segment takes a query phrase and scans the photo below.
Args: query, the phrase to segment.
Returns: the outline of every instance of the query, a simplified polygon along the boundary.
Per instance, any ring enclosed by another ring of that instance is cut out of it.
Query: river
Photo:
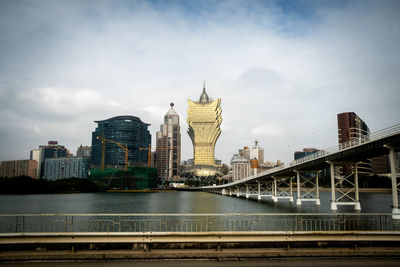
[[[69,194],[42,194],[20,195],[0,195],[0,214],[33,214],[50,213],[87,214],[110,213],[231,213],[275,213],[330,212],[330,192],[321,192],[321,206],[316,206],[311,202],[305,202],[301,207],[296,207],[295,202],[290,204],[288,200],[279,201],[277,204],[270,200],[264,200],[258,201],[254,199],[247,199],[220,195],[203,192],[166,191],[164,192],[138,193],[91,193]],[[362,212],[369,213],[377,212],[382,213],[391,213],[392,198],[391,194],[383,193],[360,193],[360,196]],[[352,206],[338,206],[338,212],[351,212],[354,210]]]

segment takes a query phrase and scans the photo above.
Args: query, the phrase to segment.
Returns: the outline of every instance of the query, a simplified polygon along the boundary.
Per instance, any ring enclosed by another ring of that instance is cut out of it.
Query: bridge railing
[[[109,232],[215,232],[237,232],[276,231],[294,232],[299,231],[313,232],[318,231],[363,231],[400,232],[400,221],[391,219],[393,214],[375,213],[362,214],[346,213],[274,213],[276,214],[254,213],[237,214],[230,214],[32,214],[0,215],[0,233],[46,233],[63,232],[67,233],[76,232],[96,232],[100,233]]]

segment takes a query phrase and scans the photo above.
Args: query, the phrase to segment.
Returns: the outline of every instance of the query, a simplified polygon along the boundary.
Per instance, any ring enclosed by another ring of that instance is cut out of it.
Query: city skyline
[[[337,144],[337,113],[355,112],[367,123],[372,132],[399,123],[400,105],[400,54],[397,48],[400,38],[400,3],[396,1],[284,1],[247,2],[243,1],[201,2],[193,1],[151,2],[77,1],[70,3],[59,1],[0,1],[0,57],[0,117],[3,124],[0,130],[0,160],[29,159],[29,151],[51,140],[57,140],[72,152],[81,144],[90,145],[92,129],[96,126],[94,121],[124,115],[135,116],[148,123],[154,149],[156,133],[170,102],[174,102],[177,113],[181,116],[182,160],[192,158],[193,153],[190,138],[186,133],[187,99],[197,99],[204,79],[209,96],[221,97],[224,120],[214,156],[228,164],[233,154],[243,147],[252,145],[256,139],[265,151],[264,160],[288,162],[293,159],[293,153],[305,147],[326,148]]]

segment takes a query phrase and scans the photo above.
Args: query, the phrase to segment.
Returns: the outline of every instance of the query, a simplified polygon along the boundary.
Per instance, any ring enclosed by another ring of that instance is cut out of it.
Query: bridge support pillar
[[[296,172],[297,184],[297,198],[296,205],[300,206],[302,203],[301,204],[301,200],[300,185],[301,187],[300,178],[300,172],[296,171],[294,172]]]
[[[232,196],[232,188],[230,186],[229,191],[229,196]]]
[[[237,186],[236,189],[236,196],[239,197],[240,197],[240,186]]]
[[[294,170],[296,174],[297,182],[297,200],[296,204],[301,206],[304,201],[311,201],[315,203],[315,205],[320,206],[319,185],[319,174],[320,170],[305,170],[301,171],[297,170]]]
[[[250,185],[246,184],[246,199],[249,199],[250,195],[249,190],[249,186]]]
[[[221,190],[221,194],[224,195],[228,195],[229,193],[228,194],[228,189],[224,188]]]
[[[274,202],[278,202],[277,191],[277,182],[275,177],[273,177],[274,181],[273,179],[273,194],[272,198]]]
[[[397,182],[397,177],[395,161],[395,151],[393,147],[388,145],[384,146],[390,150],[389,155],[390,168],[391,172],[392,190],[392,199],[393,203],[392,216],[393,219],[400,219],[400,209],[399,205],[398,196],[399,187],[400,183]]]
[[[335,162],[327,161],[328,164],[330,164],[331,186],[331,210],[337,210],[337,205],[353,205],[355,210],[360,211],[361,207],[359,199],[358,172],[358,162]],[[340,170],[338,165],[342,165],[343,164],[348,164],[352,165],[352,173],[346,176],[340,174]],[[336,192],[339,194],[336,196]],[[353,179],[350,178],[353,177]]]
[[[261,185],[260,181],[257,181],[258,190],[257,193],[258,191],[257,198],[259,200],[261,200]]]

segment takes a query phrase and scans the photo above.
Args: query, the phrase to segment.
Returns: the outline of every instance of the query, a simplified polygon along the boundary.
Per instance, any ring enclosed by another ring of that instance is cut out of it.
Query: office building
[[[147,150],[142,150],[139,148],[148,148],[151,143],[151,136],[148,128],[150,124],[145,123],[140,120],[140,118],[133,116],[118,116],[106,120],[96,121],[97,127],[92,134],[91,157],[91,164],[95,167],[101,167],[102,161],[102,141],[97,138],[105,138],[104,159],[105,167],[116,168],[123,168],[125,164],[125,150],[120,147],[121,146],[128,149],[128,164],[136,166],[147,166],[148,160],[148,154]]]
[[[88,174],[90,163],[90,158],[86,157],[66,157],[64,158],[49,158],[45,160],[44,179],[53,180],[68,178],[88,178]]]
[[[160,130],[156,134],[156,165],[159,179],[164,182],[178,176],[179,174],[179,166],[181,158],[181,140],[180,125],[179,116],[173,107],[175,105],[171,102],[171,107],[164,117],[164,123],[160,126]]]
[[[297,160],[313,154],[318,152],[321,151],[315,148],[303,148],[303,150],[301,151],[296,151],[294,154],[294,159]]]
[[[6,161],[0,162],[0,177],[5,178],[9,178],[21,176],[28,176],[32,178],[37,178],[37,165],[38,165],[37,161],[33,160],[14,160],[10,161]]]
[[[58,141],[48,141],[48,145],[40,145],[38,149],[34,149],[30,151],[30,159],[38,162],[37,170],[37,174],[36,177],[39,178],[43,178],[44,174],[45,162],[46,159],[50,158],[54,158],[67,157],[68,155],[68,150],[63,146],[58,144]]]

